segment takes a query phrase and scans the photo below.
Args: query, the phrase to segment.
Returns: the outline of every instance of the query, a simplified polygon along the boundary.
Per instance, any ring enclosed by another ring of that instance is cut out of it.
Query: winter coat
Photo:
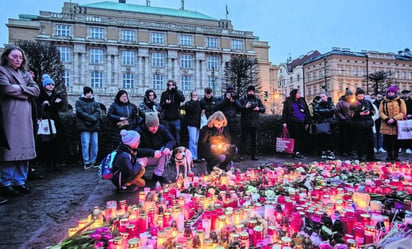
[[[255,128],[258,127],[259,119],[259,113],[263,113],[265,112],[265,108],[262,103],[260,99],[257,96],[253,95],[247,95],[240,98],[239,103],[240,104],[242,109],[241,112],[241,126],[246,127],[251,127]],[[246,108],[246,104],[250,102],[252,107]],[[260,107],[258,111],[252,110],[256,107]]]
[[[153,157],[156,150],[160,150],[164,148],[169,148],[171,151],[174,147],[176,143],[174,138],[164,125],[159,125],[158,130],[155,134],[151,133],[148,129],[145,124],[141,124],[143,125],[138,126],[136,130],[140,135],[140,142],[139,146],[137,150],[138,157]]]
[[[339,100],[336,106],[336,112],[335,112],[338,122],[342,123],[346,123],[351,121],[352,117],[351,115],[350,108],[351,104],[350,103],[345,97],[346,96],[342,96]]]
[[[397,127],[396,122],[392,123],[391,125],[386,123],[391,117],[395,120],[401,120],[404,118],[407,111],[406,109],[406,105],[403,99],[400,99],[399,96],[391,100],[386,97],[385,96],[379,107],[379,114],[381,118],[381,126],[380,131],[382,134],[389,135],[397,135]]]
[[[138,108],[139,112],[139,116],[141,121],[144,122],[145,118],[145,114],[151,112],[157,112],[159,115],[159,119],[162,120],[164,119],[162,111],[162,109],[159,104],[153,101],[150,101],[147,96],[144,96],[144,98],[142,102],[140,103]]]
[[[211,98],[207,99],[209,98],[203,97],[200,101],[200,105],[202,110],[205,110],[205,114],[208,119],[216,110],[216,106],[218,102],[218,98],[211,96]]]
[[[63,106],[63,97],[54,90],[50,93],[49,94],[46,90],[42,89],[40,94],[37,100],[38,105],[38,109],[39,119],[48,118],[54,120],[57,132],[61,131],[61,121],[59,113],[60,110]],[[58,103],[54,102],[59,97],[62,101]],[[49,105],[43,105],[43,102],[47,100],[49,103]]]
[[[293,103],[293,101],[289,96],[284,103],[282,115],[282,122],[285,123],[299,123],[310,124],[312,120],[309,110],[309,109],[304,98],[300,98],[296,101],[300,107],[301,112],[304,114],[304,120],[302,121],[296,118],[294,114]]]
[[[198,101],[190,100],[184,104],[185,116],[185,120],[187,125],[189,126],[193,126],[199,128],[200,128],[200,120],[201,112],[200,101]]]
[[[220,98],[220,99],[217,104],[215,110],[218,111],[218,110],[223,112],[227,120],[229,128],[238,126],[239,122],[239,119],[237,114],[242,110],[242,108],[238,100],[233,101],[232,103],[227,97],[226,99],[225,95]]]
[[[132,180],[135,176],[139,174],[139,173],[142,168],[141,164],[138,163],[135,155],[131,154],[127,146],[123,144],[119,144],[118,148],[116,149],[117,153],[115,158],[113,162],[113,170],[112,168],[113,176],[112,181],[115,186],[119,188],[123,186],[128,182]]]
[[[91,98],[87,98],[83,96],[81,96],[76,102],[75,107],[76,105],[76,126],[79,131],[99,131],[100,127],[100,117],[101,111],[99,103],[95,101],[93,97]]]
[[[374,109],[372,105],[374,105],[369,101],[364,99],[360,101],[356,99],[355,103],[350,106],[350,111],[353,113],[351,125],[356,129],[365,129],[372,128],[374,124],[372,117],[374,113]],[[361,115],[362,111],[363,113],[365,111],[369,111],[369,115]]]
[[[8,66],[0,66],[0,106],[2,114],[2,124],[10,149],[0,147],[0,161],[8,161],[29,160],[36,157],[32,113],[32,105],[30,99],[38,96],[40,92],[40,89],[36,82],[33,81],[29,73],[21,70],[15,70]]]
[[[326,101],[321,101],[315,105],[313,113],[314,113],[314,118],[315,122],[320,123],[328,123],[333,124],[336,122],[335,115],[335,107],[333,103],[334,102]]]
[[[183,94],[180,90],[175,89],[171,91],[169,90],[164,91],[161,96],[160,105],[163,109],[164,119],[168,121],[178,120],[180,118],[180,114],[179,112],[181,103],[185,101],[185,98]],[[167,104],[165,100],[171,100],[171,103]]]
[[[123,129],[127,129],[131,130],[136,128],[138,123],[137,111],[138,111],[136,106],[128,101],[127,103],[124,103],[120,101],[116,100],[110,105],[107,115],[110,120],[111,120],[117,128],[117,122],[119,122],[121,117],[126,117],[130,125],[122,127]]]
[[[212,127],[204,126],[200,131],[200,133],[198,143],[198,157],[200,158],[204,158],[208,161],[217,156],[212,152],[211,147],[211,145],[214,144],[220,143],[227,144],[231,144],[231,138],[229,130],[227,127],[223,127],[223,132],[221,133],[216,127]]]

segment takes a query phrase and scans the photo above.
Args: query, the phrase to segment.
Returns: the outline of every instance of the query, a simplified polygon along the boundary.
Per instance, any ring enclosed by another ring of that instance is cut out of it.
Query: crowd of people
[[[186,100],[176,81],[168,80],[158,102],[156,92],[152,89],[147,89],[142,101],[137,105],[133,104],[126,90],[119,90],[107,112],[107,116],[111,123],[113,132],[108,135],[112,148],[118,152],[114,161],[112,182],[120,192],[132,192],[145,185],[145,168],[153,165],[154,171],[151,180],[164,183],[170,181],[163,174],[175,147],[182,145],[181,131],[182,127],[187,128],[188,146],[195,162],[206,161],[206,168],[210,172],[215,166],[227,171],[231,161],[244,159],[248,151],[251,160],[259,160],[256,141],[260,114],[265,112],[265,108],[258,96],[254,85],[248,85],[244,96],[237,96],[237,90],[232,86],[228,86],[222,97],[213,97],[213,88],[206,87],[202,98],[197,91],[190,92],[190,99]],[[387,152],[387,161],[397,161],[399,150],[404,149],[406,153],[411,153],[411,141],[401,143],[397,138],[396,122],[405,118],[412,118],[412,101],[409,97],[409,91],[402,91],[402,98],[396,86],[389,86],[383,96],[379,95],[370,97],[359,87],[355,93],[348,89],[335,105],[326,93],[319,94],[309,106],[298,89],[293,89],[284,103],[282,117],[283,128],[288,129],[290,136],[295,139],[293,157],[299,159],[304,157],[308,147],[323,159],[335,160],[337,152],[342,156],[351,156],[361,160],[376,160],[375,153]],[[59,144],[62,140],[62,127],[59,115],[63,102],[63,97],[56,92],[54,80],[47,74],[43,75],[41,87],[35,82],[27,67],[27,60],[22,49],[15,46],[8,46],[1,55],[0,76],[0,106],[1,110],[0,135],[0,196],[15,196],[32,191],[26,183],[30,167],[30,162],[35,159],[44,162],[48,169],[55,170],[59,168],[58,163],[61,153]],[[92,87],[85,86],[81,95],[75,104],[76,127],[80,135],[80,145],[84,170],[99,167],[97,162],[101,114],[106,110],[95,100]],[[49,136],[35,139],[38,133],[37,120],[46,120],[49,124]],[[185,115],[182,121],[181,109],[185,110]],[[38,111],[33,111],[34,105]],[[0,203],[6,200],[0,198]]]

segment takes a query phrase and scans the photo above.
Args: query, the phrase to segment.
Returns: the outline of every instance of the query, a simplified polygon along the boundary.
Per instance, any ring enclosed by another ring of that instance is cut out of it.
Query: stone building
[[[412,53],[407,49],[398,53],[386,53],[371,51],[352,52],[346,48],[333,48],[331,51],[311,59],[303,64],[304,82],[304,92],[306,100],[309,102],[317,95],[326,91],[336,104],[340,96],[342,96],[347,88],[355,92],[356,88],[361,87],[367,92],[372,93],[372,82],[368,79],[367,75],[380,71],[388,72],[390,83],[397,85],[400,90],[411,90],[412,86]]]
[[[276,67],[271,66],[268,57],[269,44],[260,40],[250,31],[235,30],[230,20],[214,18],[195,11],[128,4],[121,0],[117,2],[99,2],[83,5],[71,2],[65,2],[60,14],[47,11],[40,11],[39,15],[19,15],[18,19],[9,19],[7,26],[9,30],[9,43],[20,40],[50,41],[58,47],[65,70],[63,77],[67,88],[69,103],[74,103],[82,91],[83,86],[87,85],[93,88],[97,101],[109,106],[119,88],[127,90],[133,103],[140,102],[145,91],[150,87],[160,94],[166,88],[166,80],[175,79],[179,87],[188,98],[190,91],[196,90],[203,95],[203,89],[208,86],[214,88],[215,96],[220,96],[225,89],[224,68],[233,55],[245,55],[257,58],[260,73],[259,78],[262,92],[273,88],[275,80],[272,76]]]

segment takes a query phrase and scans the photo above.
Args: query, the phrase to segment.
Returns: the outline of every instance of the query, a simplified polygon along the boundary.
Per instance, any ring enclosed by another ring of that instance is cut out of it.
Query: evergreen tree
[[[374,73],[372,73],[367,76],[369,80],[373,82],[373,87],[372,85],[373,92],[376,96],[376,94],[384,92],[386,88],[388,85],[386,81],[389,75],[389,73],[384,71],[378,71]]]

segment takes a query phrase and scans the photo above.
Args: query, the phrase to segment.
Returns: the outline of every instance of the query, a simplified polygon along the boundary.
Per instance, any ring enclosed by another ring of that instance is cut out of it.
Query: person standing
[[[383,153],[387,152],[383,149],[383,135],[380,131],[381,123],[381,117],[380,119],[379,114],[378,112],[378,117],[375,121],[375,128],[373,136],[374,136],[374,152],[377,153],[383,152]],[[379,107],[383,99],[383,98],[382,94],[377,94],[375,98],[371,100],[373,101],[372,102],[377,109],[379,109]]]
[[[299,89],[293,89],[290,93],[289,97],[285,100],[282,113],[283,127],[287,127],[291,138],[295,139],[294,149],[294,153],[292,156],[295,158],[300,159],[304,158],[300,152],[303,148],[303,142],[307,133],[307,129],[308,129],[311,122],[311,117],[308,106],[304,98],[300,96],[300,92]]]
[[[350,109],[352,116],[352,131],[355,138],[353,142],[357,156],[358,161],[364,161],[365,159],[369,161],[373,161],[375,160],[373,148],[373,130],[372,130],[374,123],[372,117],[374,113],[374,110],[371,102],[365,99],[365,92],[362,88],[357,88],[355,95],[355,100]]]
[[[139,123],[144,123],[145,121],[145,114],[149,112],[153,112],[158,114],[159,120],[162,125],[162,121],[163,121],[162,115],[163,116],[162,110],[160,106],[156,101],[157,96],[153,89],[147,89],[145,93],[143,100],[141,102],[138,107],[139,113],[139,119],[140,117]]]
[[[37,97],[40,93],[40,89],[36,82],[34,82],[29,72],[26,70],[28,61],[24,52],[21,48],[13,45],[8,45],[4,50],[0,57],[0,104],[2,120],[1,120],[8,146],[4,146],[0,147],[0,195],[7,196],[16,196],[20,193],[28,193],[32,190],[26,184],[29,166],[29,160],[34,159],[36,155],[32,113],[32,106],[30,98]]]
[[[99,166],[95,165],[98,152],[98,133],[100,129],[100,119],[101,111],[99,103],[95,101],[93,94],[93,89],[87,86],[83,87],[83,94],[76,102],[76,124],[77,128],[80,132],[81,145],[82,151],[82,156],[84,165],[84,169],[88,169]]]
[[[335,119],[335,107],[332,101],[329,101],[326,93],[322,93],[320,96],[320,101],[315,105],[314,110],[314,116],[315,124],[324,123],[329,124],[330,130],[323,133],[318,133],[316,136],[319,142],[319,146],[321,151],[321,159],[325,159],[334,160],[336,159],[334,152],[333,130],[334,130],[336,120]]]
[[[186,113],[185,117],[185,121],[186,121],[189,138],[189,142],[188,144],[190,152],[191,150],[193,160],[198,163],[198,154],[197,152],[199,135],[200,127],[200,121],[201,111],[200,102],[198,99],[198,95],[196,91],[192,91],[190,95],[191,99],[184,104],[184,109]]]
[[[240,158],[244,159],[242,158],[246,151],[246,144],[247,138],[249,135],[251,146],[251,160],[259,160],[256,156],[256,152],[257,128],[259,124],[259,113],[265,113],[265,108],[262,103],[260,99],[255,95],[255,86],[249,85],[247,89],[247,95],[240,98],[239,102],[242,108],[241,115],[241,129]]]
[[[206,118],[208,118],[216,111],[216,107],[218,100],[217,98],[213,96],[213,92],[212,88],[208,87],[207,86],[204,90],[204,96],[200,101],[200,105],[202,110],[202,114],[206,114]]]
[[[350,109],[351,103],[353,100],[353,93],[350,89],[346,89],[345,95],[340,98],[336,106],[336,117],[338,122],[339,138],[339,149],[342,156],[347,156],[352,154],[352,144],[353,138],[352,127],[351,122],[352,124],[352,114]]]
[[[128,93],[124,90],[119,90],[116,95],[114,101],[110,106],[107,115],[108,119],[112,122],[113,126],[110,133],[110,138],[113,148],[117,147],[120,141],[119,132],[124,129],[132,130],[136,128],[138,124],[138,120],[137,113],[138,111],[136,106],[130,102]]]
[[[160,103],[161,108],[162,106],[165,121],[169,130],[175,139],[178,146],[181,144],[180,137],[181,128],[180,115],[179,110],[180,112],[180,107],[181,103],[185,101],[185,98],[182,91],[178,90],[175,80],[169,80],[167,83],[167,90],[162,93]]]
[[[410,91],[408,90],[402,90],[402,99],[405,101],[407,113],[406,114],[406,118],[408,119],[412,119],[412,100],[410,96]],[[412,140],[403,140],[405,141],[401,141],[402,147],[406,148],[405,149],[405,153],[410,154],[412,154]]]
[[[399,151],[399,142],[397,138],[397,121],[401,120],[405,117],[407,112],[406,107],[404,100],[399,98],[398,92],[398,88],[395,86],[391,86],[387,88],[384,98],[379,107],[379,114],[382,120],[380,130],[383,135],[383,140],[384,146],[387,152],[387,161],[399,161],[398,155]]]
[[[47,74],[42,75],[42,82],[43,88],[38,98],[38,110],[40,119],[48,119],[53,120],[56,130],[55,138],[49,141],[41,141],[37,137],[38,158],[40,162],[45,162],[48,170],[58,170],[58,164],[62,157],[63,153],[64,146],[63,145],[64,141],[63,136],[62,126],[60,117],[59,112],[63,106],[63,97],[55,91],[55,84],[54,80]]]

